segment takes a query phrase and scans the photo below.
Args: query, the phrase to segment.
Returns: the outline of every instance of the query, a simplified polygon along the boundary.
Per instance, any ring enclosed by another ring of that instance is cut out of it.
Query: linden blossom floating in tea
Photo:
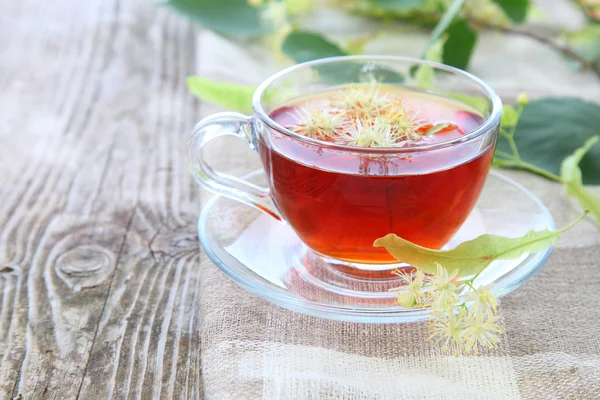
[[[464,104],[448,98],[376,83],[348,85],[316,95],[300,99],[273,112],[272,118],[294,132],[314,139],[346,145],[365,147],[405,147],[414,144],[426,144],[444,142],[461,136],[479,127],[484,119],[473,110],[465,110]]]

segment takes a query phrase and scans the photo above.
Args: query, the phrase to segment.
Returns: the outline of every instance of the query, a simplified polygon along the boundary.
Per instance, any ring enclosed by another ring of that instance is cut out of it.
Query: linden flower
[[[357,118],[374,117],[380,115],[382,110],[386,108],[390,101],[386,95],[380,94],[380,85],[373,82],[368,88],[362,87],[354,87],[336,94],[331,100],[331,106],[354,113]]]
[[[393,273],[398,275],[405,284],[404,286],[398,288],[390,289],[390,291],[397,291],[397,303],[406,308],[411,308],[424,305],[426,301],[427,295],[424,285],[425,276],[423,272],[418,269],[414,275],[408,274],[404,271],[398,271],[398,270]]]
[[[449,313],[444,312],[436,314],[434,322],[430,326],[430,335],[427,340],[435,340],[435,345],[441,345],[443,350],[458,355],[464,351],[464,341],[462,340],[464,333],[464,318],[465,314],[464,310],[460,310],[460,311]]]
[[[344,144],[362,147],[388,147],[401,146],[407,141],[417,141],[428,135],[429,130],[424,128],[434,125],[418,117],[418,112],[405,109],[403,100],[399,98],[393,98],[386,94],[381,92],[381,85],[373,81],[368,85],[356,85],[334,92],[325,110],[308,107],[298,113],[298,123],[288,128],[298,133],[309,137],[323,139]]]
[[[297,113],[297,119],[302,122],[298,124],[287,127],[293,131],[312,138],[324,139],[334,137],[342,132],[343,123],[342,119],[343,115],[339,113],[334,113],[329,111],[315,110],[311,110],[304,108]]]
[[[451,274],[438,263],[436,263],[437,269],[436,275],[429,277],[429,284],[434,288],[434,307],[442,311],[448,311],[459,301],[458,288],[456,284],[452,281],[456,278],[458,271],[456,270]]]
[[[387,116],[391,125],[395,127],[399,139],[414,141],[422,139],[422,136],[419,131],[426,122],[419,118],[418,117],[417,113],[410,113],[404,108],[401,100],[397,100],[394,104],[390,106],[390,110]]]
[[[321,112],[317,117],[317,121],[320,126],[322,131],[321,134],[327,137],[332,137],[342,132],[343,126],[342,113],[325,112]]]
[[[297,120],[302,122],[294,125],[288,126],[288,129],[306,136],[312,138],[316,137],[319,127],[317,122],[318,122],[317,112],[313,112],[307,108],[303,108],[296,111],[296,116]]]
[[[417,271],[414,277],[402,272],[394,271],[406,285],[392,290],[398,291],[397,303],[405,307],[430,307],[433,318],[430,324],[428,340],[435,340],[435,345],[441,345],[444,350],[457,355],[462,354],[479,353],[480,349],[496,349],[499,341],[499,335],[503,333],[498,323],[499,318],[496,314],[498,303],[492,292],[485,288],[474,289],[472,284],[474,279],[460,283],[456,281],[458,270],[450,274],[440,264],[436,263],[436,273],[431,276],[425,276],[422,271]],[[459,289],[467,287],[474,290],[468,294],[466,301],[460,302],[458,294]],[[472,305],[469,309],[468,303]]]
[[[485,315],[492,315],[496,313],[498,302],[497,298],[493,294],[492,292],[486,289],[481,289],[480,289],[469,292],[467,299],[468,302],[472,302],[472,310],[477,313]]]
[[[498,335],[503,332],[496,322],[499,318],[495,316],[488,316],[470,309],[468,316],[464,319],[463,323],[465,327],[460,336],[460,339],[466,353],[474,352],[478,355],[480,347],[485,347],[489,349],[496,349],[499,341]]]
[[[365,147],[390,147],[395,144],[395,140],[393,136],[393,132],[389,123],[384,118],[377,118],[372,122],[369,120],[364,121],[359,119],[355,120],[353,125],[348,128],[346,142],[351,145]]]

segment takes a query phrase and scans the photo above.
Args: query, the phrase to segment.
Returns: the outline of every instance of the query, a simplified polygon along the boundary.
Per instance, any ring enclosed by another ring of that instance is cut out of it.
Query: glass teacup
[[[247,116],[237,113],[219,113],[203,119],[195,128],[190,141],[188,163],[197,182],[216,193],[242,202],[256,208],[289,225],[314,255],[352,268],[385,269],[385,265],[399,262],[383,249],[373,247],[374,240],[391,232],[424,247],[440,248],[449,241],[466,219],[477,201],[491,164],[502,108],[501,101],[489,86],[469,73],[437,63],[403,57],[351,56],[318,60],[290,67],[268,79],[259,86],[253,97],[253,115]],[[428,97],[463,105],[457,110],[469,118],[469,128],[460,135],[436,142],[423,141],[408,145],[389,147],[366,147],[330,142],[306,136],[285,127],[280,116],[282,112],[293,112],[295,101],[353,85],[371,85],[375,83],[423,97],[422,107],[427,113]],[[246,141],[251,149],[259,153],[269,184],[268,188],[258,187],[238,178],[213,170],[202,158],[202,146],[210,140],[226,135],[237,135]],[[424,83],[417,71],[426,67],[430,80]]]

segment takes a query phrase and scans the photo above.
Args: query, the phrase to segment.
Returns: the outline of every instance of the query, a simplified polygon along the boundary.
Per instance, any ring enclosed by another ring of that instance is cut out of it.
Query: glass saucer
[[[429,317],[427,309],[406,309],[394,303],[395,294],[387,289],[403,286],[392,273],[385,277],[372,278],[347,274],[337,266],[315,255],[303,244],[289,226],[247,205],[219,196],[215,196],[207,202],[200,215],[198,227],[200,241],[206,253],[219,268],[241,287],[274,304],[295,311],[319,317],[345,321],[369,323],[394,323],[418,321]],[[465,223],[446,247],[452,248],[465,241],[485,233],[516,237],[530,230],[555,229],[551,214],[542,202],[520,184],[496,172],[491,172],[476,206]],[[520,287],[534,275],[550,256],[552,248],[538,253],[527,254],[516,260],[495,261],[477,278],[476,285],[488,285],[495,294],[503,296]],[[256,184],[265,185],[263,171],[256,171],[243,178]]]

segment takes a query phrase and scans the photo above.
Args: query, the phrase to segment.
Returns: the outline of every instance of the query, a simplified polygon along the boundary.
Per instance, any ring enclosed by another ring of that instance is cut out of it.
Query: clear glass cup
[[[188,164],[196,181],[215,193],[237,200],[262,211],[290,226],[311,251],[311,255],[359,273],[359,270],[386,270],[396,262],[384,249],[372,247],[374,240],[388,233],[395,233],[408,240],[426,247],[439,248],[449,241],[467,218],[477,200],[489,169],[496,141],[502,109],[501,100],[487,84],[469,73],[438,63],[403,57],[381,56],[350,56],[329,58],[296,65],[282,71],[263,82],[253,96],[253,114],[249,116],[232,112],[215,114],[200,121],[191,135],[188,153]],[[374,81],[458,100],[477,110],[481,118],[477,128],[458,138],[435,144],[418,144],[408,147],[364,148],[321,141],[297,134],[280,125],[270,117],[270,113],[294,99],[319,93],[344,85]],[[203,146],[208,142],[224,135],[234,135],[243,139],[251,149],[259,153],[270,187],[261,187],[213,169],[203,159]]]

